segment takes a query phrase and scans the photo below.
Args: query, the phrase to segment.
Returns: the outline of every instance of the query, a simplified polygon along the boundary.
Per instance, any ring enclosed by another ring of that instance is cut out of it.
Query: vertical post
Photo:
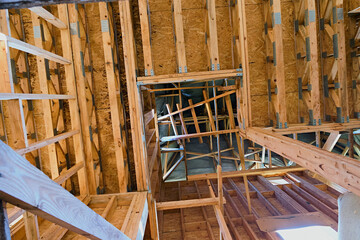
[[[344,15],[343,0],[333,0],[333,23],[334,33],[333,37],[334,51],[334,57],[336,62],[337,60],[338,83],[335,82],[335,85],[339,85],[338,91],[340,103],[340,108],[337,108],[337,121],[342,123],[349,122],[348,96],[347,81],[347,74],[346,51],[346,37],[345,28]]]
[[[74,66],[73,61],[70,62],[72,63],[64,65],[65,73],[65,77],[67,89],[66,88],[67,94],[72,95],[77,97],[69,102],[69,106],[71,122],[71,126],[72,130],[81,130],[81,126],[77,94],[76,88]],[[84,150],[83,142],[81,134],[77,134],[73,136],[73,141],[75,153],[75,159],[76,163],[84,162],[86,167],[79,170],[77,174],[78,175],[79,183],[80,195],[88,195],[89,191],[86,171],[88,163],[85,157]],[[61,40],[63,52],[63,57],[67,59],[72,59],[72,52],[70,30],[69,26],[65,29],[60,29],[61,36]],[[59,19],[66,24],[69,25],[69,18],[67,5],[63,4],[58,6],[58,11]]]
[[[277,121],[276,126],[279,128],[287,128],[286,103],[286,98],[285,75],[284,50],[283,45],[282,23],[281,8],[281,4],[280,0],[274,0],[270,1],[270,5],[272,17],[272,23],[274,35],[273,50],[274,65],[276,74],[276,89],[275,89],[277,101],[276,104],[277,104],[276,121]]]
[[[316,16],[316,6],[315,0],[305,0],[305,10],[308,14],[305,14],[305,25],[307,32],[306,44],[307,52],[307,61],[310,65],[309,67],[310,72],[309,74],[310,88],[308,88],[311,93],[311,109],[309,109],[309,113],[310,125],[321,125],[320,98],[320,88],[319,67],[320,63],[319,61],[318,36]]]
[[[185,46],[184,33],[183,26],[182,9],[181,0],[173,0],[173,11],[174,25],[175,43],[176,49],[177,65],[178,67],[177,72],[179,73],[183,73],[187,72],[187,68],[186,55]]]
[[[0,240],[11,240],[11,234],[9,226],[8,217],[6,209],[6,203],[2,200],[0,198]]]
[[[148,163],[147,162],[147,152],[146,147],[143,114],[142,106],[140,105],[141,101],[140,94],[138,87],[136,84],[137,71],[136,66],[136,52],[134,38],[132,19],[129,0],[119,1],[119,8],[122,34],[123,38],[124,60],[126,75],[128,92],[130,113],[130,119],[132,134],[132,141],[134,143],[134,158],[137,183],[137,190],[140,191],[148,190],[149,174],[147,170]]]
[[[151,47],[151,26],[149,21],[150,17],[150,12],[148,2],[147,0],[140,0],[138,1],[139,5],[139,11],[141,27],[141,31],[143,50],[144,58],[145,76],[153,76],[154,74],[152,58]]]
[[[72,45],[74,46],[73,57],[74,60],[77,64],[74,65],[75,69],[77,89],[77,95],[80,97],[79,106],[81,117],[81,125],[85,156],[87,162],[86,166],[88,175],[89,191],[90,194],[96,194],[96,189],[94,165],[92,150],[92,146],[90,134],[91,125],[89,120],[89,116],[87,102],[91,100],[86,98],[86,84],[84,60],[84,53],[82,47],[82,43],[80,38],[79,19],[78,7],[74,4],[69,4],[68,6],[70,26],[71,30],[71,35]]]
[[[110,13],[108,3],[104,2],[100,2],[99,5],[101,24],[104,54],[105,60],[105,66],[107,78],[110,104],[112,123],[114,141],[115,149],[115,154],[117,166],[118,176],[118,180],[120,192],[127,192],[128,174],[128,170],[126,162],[126,152],[124,148],[125,144],[122,137],[122,133],[120,115],[120,108],[117,93],[117,81],[115,73],[114,57],[113,48],[114,42],[112,37],[112,33],[113,25],[111,21]]]

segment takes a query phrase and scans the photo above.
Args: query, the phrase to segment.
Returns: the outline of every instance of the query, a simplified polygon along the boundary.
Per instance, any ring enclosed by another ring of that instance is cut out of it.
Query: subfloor
[[[280,177],[275,177],[265,178],[260,176],[248,177],[249,182],[252,210],[252,214],[249,214],[245,193],[244,183],[242,178],[224,178],[223,183],[224,196],[226,200],[224,216],[230,231],[234,239],[267,239],[267,235],[278,237],[276,233],[267,233],[260,230],[256,220],[263,219],[270,216],[295,214],[301,217],[311,213],[319,213],[322,219],[334,228],[337,229],[337,199],[340,193],[315,179],[302,172],[285,174]],[[204,207],[199,207],[162,211],[158,211],[160,238],[168,240],[175,239],[219,239],[219,229],[212,205]],[[210,197],[209,188],[205,179],[200,181],[178,182],[165,183],[162,190],[161,201],[171,201],[204,198]],[[215,193],[217,193],[217,181],[215,179],[209,181]]]

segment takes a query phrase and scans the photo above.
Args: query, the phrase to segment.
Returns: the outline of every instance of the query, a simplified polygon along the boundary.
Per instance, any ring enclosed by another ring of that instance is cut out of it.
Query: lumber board
[[[0,163],[2,167],[0,171],[1,176],[0,181],[0,198],[12,204],[22,208],[32,213],[91,239],[129,239],[128,237],[88,207],[66,190],[56,183],[52,181],[42,172],[33,166],[25,159],[12,150],[9,146],[0,141]],[[79,216],[82,216],[80,220]]]
[[[0,40],[7,41],[8,46],[34,55],[37,56],[50,60],[54,61],[61,64],[70,64],[71,62],[70,60],[58,55],[40,48],[16,39],[6,35],[2,33],[0,33]]]
[[[219,203],[219,199],[217,198],[204,198],[202,199],[197,199],[183,200],[177,201],[161,202],[157,202],[156,205],[158,211],[170,210],[175,209],[187,208],[196,207],[207,206],[216,205]]]
[[[229,69],[231,70],[209,71],[198,72],[184,73],[171,74],[165,75],[161,75],[145,77],[138,77],[136,82],[140,85],[158,84],[167,83],[178,83],[198,81],[209,80],[214,80],[234,77],[238,77],[242,75],[242,71],[239,69]]]
[[[120,108],[116,91],[117,88],[116,83],[117,79],[114,71],[115,67],[113,51],[112,27],[111,22],[110,13],[108,9],[107,3],[103,2],[104,3],[99,3],[100,17],[102,22],[108,25],[107,32],[105,26],[102,31],[103,49],[104,49],[105,65],[108,87],[112,124],[114,143],[115,149],[116,163],[118,174],[118,180],[120,192],[127,192],[128,177],[128,171],[126,167],[126,154],[124,150],[124,142],[121,133],[121,129]]]
[[[35,13],[42,18],[56,27],[60,29],[66,29],[67,27],[67,25],[44,8],[42,7],[31,7],[33,8],[29,8],[29,10]]]

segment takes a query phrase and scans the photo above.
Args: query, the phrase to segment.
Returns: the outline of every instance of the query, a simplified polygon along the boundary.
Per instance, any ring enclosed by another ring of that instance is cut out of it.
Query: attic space
[[[322,239],[360,240],[360,0],[66,0],[0,0],[0,240],[104,239],[188,240],[203,239],[267,240]]]

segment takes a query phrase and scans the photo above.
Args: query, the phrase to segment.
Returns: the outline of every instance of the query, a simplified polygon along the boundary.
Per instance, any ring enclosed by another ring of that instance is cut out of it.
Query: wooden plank
[[[69,4],[68,6],[70,26],[77,26],[75,27],[71,27],[72,34],[71,37],[71,42],[74,50],[73,55],[74,62],[79,63],[74,65],[75,71],[77,91],[77,95],[80,100],[79,102],[79,106],[81,122],[82,137],[84,145],[84,149],[85,157],[87,160],[87,169],[89,192],[91,194],[96,194],[96,188],[94,164],[94,159],[92,147],[91,137],[90,135],[91,125],[89,117],[88,101],[93,101],[88,99],[86,95],[86,81],[84,61],[84,53],[82,47],[82,41],[80,38],[80,21],[79,13],[75,4]]]
[[[345,26],[344,11],[343,0],[332,0],[333,12],[337,15],[332,17],[335,19],[333,23],[334,34],[334,38],[336,37],[338,41],[333,41],[335,45],[333,49],[338,48],[338,55],[334,54],[334,58],[337,60],[338,76],[338,80],[340,87],[337,92],[338,92],[341,106],[340,113],[337,120],[339,122],[348,122],[349,120],[348,92],[348,77],[347,68],[346,35]]]
[[[325,216],[319,212],[312,212],[314,213],[297,214],[277,216],[266,217],[257,219],[256,221],[261,231],[266,232],[271,232],[284,229],[301,228],[311,226],[330,226],[336,228],[332,221],[331,221]]]
[[[229,91],[212,98],[208,98],[207,100],[202,101],[195,104],[181,109],[182,110],[175,111],[170,114],[165,115],[158,118],[159,121],[166,119],[172,115],[179,114],[181,112],[183,112],[194,108],[202,105],[206,103],[208,103],[217,99],[219,99],[228,95],[235,93],[235,91]]]
[[[274,64],[276,76],[276,86],[277,90],[276,99],[276,118],[277,122],[276,124],[278,128],[286,128],[287,122],[286,96],[285,73],[285,69],[283,40],[282,19],[281,5],[280,1],[269,1],[270,5],[271,13],[273,16],[274,21],[273,22],[274,39],[273,46],[274,46],[273,50]]]
[[[311,87],[311,108],[312,114],[309,112],[310,120],[313,120],[312,125],[321,125],[321,111],[320,104],[321,106],[320,96],[321,98],[320,91],[320,65],[319,52],[318,45],[319,47],[318,36],[316,17],[317,13],[316,8],[316,0],[305,0],[305,8],[308,12],[306,21],[308,24],[306,27],[307,33],[309,37],[310,57],[310,61],[308,61],[310,66],[310,76],[309,76]]]
[[[191,112],[194,123],[195,128],[197,133],[199,134],[200,132],[200,128],[198,122],[197,116],[196,115],[195,108],[191,108]],[[193,102],[192,99],[189,99],[188,102],[189,102],[189,106],[193,106]],[[199,143],[203,143],[203,141],[202,137],[199,137]]]
[[[216,128],[213,115],[212,112],[212,111],[209,101],[208,95],[206,90],[203,90],[203,95],[206,109],[209,119],[209,121],[211,128],[212,131],[216,131]]]
[[[134,240],[139,239],[143,239],[145,232],[145,227],[148,217],[148,207],[147,196],[147,192],[141,192],[138,197],[134,203],[133,207],[130,214],[129,220],[126,226],[123,225],[122,228],[125,234],[130,237],[130,239]]]
[[[83,4],[88,3],[99,2],[99,0],[6,0],[6,2],[4,2],[0,5],[0,9],[1,9],[23,8],[40,7],[42,7],[40,6],[59,4],[74,3]],[[115,0],[106,0],[103,2],[113,2],[117,0]]]
[[[72,176],[76,173],[81,169],[83,168],[85,164],[83,162],[79,162],[72,167],[61,172],[59,176],[53,180],[57,183],[60,184],[62,184],[63,183]]]
[[[257,179],[259,182],[267,188],[275,192],[275,195],[276,197],[282,204],[284,206],[291,212],[294,214],[299,213],[307,213],[308,211],[297,202],[284,192],[278,187],[274,185],[265,178],[262,176],[258,176]]]
[[[147,168],[147,157],[146,144],[144,141],[143,136],[145,136],[143,125],[143,110],[141,105],[140,107],[141,99],[140,94],[136,82],[137,78],[136,73],[136,58],[133,27],[129,0],[119,1],[119,8],[123,40],[124,60],[128,92],[130,113],[130,119],[132,135],[132,142],[137,142],[134,146],[134,158],[138,191],[147,190],[149,181],[149,174]]]
[[[173,136],[162,137],[161,140],[163,142],[172,141],[176,141],[181,139],[194,138],[210,136],[212,136],[220,134],[225,134],[238,132],[238,129],[232,129],[228,130],[224,130],[209,132],[203,132],[199,134],[196,133],[194,134],[183,135]]]
[[[202,199],[197,199],[183,200],[177,201],[161,202],[157,202],[156,205],[158,211],[169,210],[175,209],[188,208],[206,206],[217,205],[219,202],[219,198],[200,198]]]
[[[214,205],[213,207],[217,221],[219,225],[220,231],[224,240],[231,240],[232,238],[230,232],[228,228],[224,217],[219,205]],[[209,188],[211,198],[215,198],[215,195],[210,183],[208,179],[207,183]]]
[[[207,33],[206,31],[207,37],[207,41],[206,41],[209,57],[209,67],[211,71],[220,70],[219,52],[218,45],[217,23],[216,12],[216,5],[215,0],[208,0],[206,2],[207,18],[206,16],[207,29]]]
[[[75,99],[75,96],[68,95],[54,94],[36,94],[18,93],[0,93],[0,100],[38,100],[49,99],[66,100]]]
[[[116,196],[112,196],[110,200],[106,206],[101,216],[105,219],[108,219],[109,218],[111,213],[113,213],[117,206],[117,200]]]
[[[120,119],[120,115],[118,103],[118,97],[116,93],[116,78],[114,70],[113,52],[112,51],[113,41],[111,33],[110,14],[108,11],[107,3],[102,2],[99,3],[100,15],[101,23],[109,28],[103,27],[102,32],[103,45],[105,60],[105,65],[108,87],[112,123],[115,151],[117,171],[118,171],[118,181],[120,189],[120,192],[126,192],[128,183],[128,171],[126,165],[126,154],[123,149],[124,145],[123,139],[121,134]]]
[[[178,167],[182,160],[184,160],[185,156],[186,155],[182,155],[175,163],[168,171],[166,171],[163,177],[163,181],[165,181],[176,168]]]
[[[337,200],[330,195],[327,194],[318,188],[311,184],[305,180],[296,175],[291,173],[287,173],[286,176],[287,176],[292,180],[295,182],[299,182],[301,187],[308,191],[309,192],[313,195],[331,208],[334,209],[338,209]]]
[[[51,52],[44,50],[43,49],[24,42],[11,37],[6,35],[2,33],[0,33],[0,40],[7,41],[8,45],[10,48],[14,48],[34,55],[40,57],[48,59],[61,64],[69,64],[72,62],[71,61],[61,56],[55,54]]]
[[[259,175],[270,176],[283,175],[287,172],[293,172],[302,171],[306,170],[306,168],[300,167],[276,167],[269,169],[270,168],[258,169],[253,169],[238,171],[227,172],[223,172],[222,177],[224,178],[243,177],[244,175],[249,176],[254,176]],[[207,174],[201,174],[187,176],[189,181],[194,181],[210,179],[216,179],[217,177],[216,173],[209,173]]]
[[[176,51],[177,65],[178,69],[177,70],[178,73],[186,73],[187,71],[186,53],[185,46],[184,32],[183,25],[182,11],[181,0],[173,0],[173,11],[174,27],[175,41]]]
[[[42,100],[43,115],[45,132],[45,138],[49,139],[53,139],[54,135],[54,129],[51,110],[51,105],[49,100]],[[39,78],[40,90],[42,94],[49,94],[48,83],[46,71],[45,59],[43,55],[37,55],[36,59],[37,63],[38,74]],[[58,163],[55,144],[47,145],[51,175],[54,180],[59,174]],[[39,29],[41,31],[41,26],[40,19],[35,13],[31,13],[32,22],[33,28]],[[41,37],[41,33],[37,34],[34,34],[34,41],[36,48],[42,50],[43,46],[43,42]]]
[[[56,27],[60,29],[66,29],[67,27],[67,25],[61,21],[61,20],[57,18],[51,13],[42,7],[33,7],[28,9],[35,13],[39,16]]]
[[[108,222],[85,205],[71,194],[56,183],[52,181],[42,172],[33,166],[25,159],[16,153],[8,146],[0,141],[0,163],[2,167],[0,171],[1,176],[0,181],[0,198],[10,203],[26,210],[77,233],[85,236],[91,239],[130,239]],[[12,169],[16,169],[16,175],[14,172]],[[78,216],[82,216],[80,221]]]
[[[322,148],[323,149],[331,152],[335,146],[337,142],[341,136],[342,135],[338,132],[331,132],[328,138]]]
[[[31,144],[27,147],[25,148],[14,150],[20,155],[25,155],[25,154],[44,147],[49,146],[49,145],[60,141],[73,136],[80,133],[80,131],[79,130],[75,130],[73,131],[67,132],[54,136],[50,138],[45,139]]]
[[[151,34],[150,30],[151,28],[149,20],[150,18],[150,14],[148,2],[147,0],[139,0],[138,2],[139,6],[139,10],[141,29],[141,33],[143,50],[144,58],[145,76],[150,76],[154,75],[153,62],[152,58],[151,45]]]
[[[152,76],[146,77],[138,77],[136,82],[140,85],[158,84],[169,83],[178,83],[198,81],[207,81],[228,78],[233,78],[238,77],[242,75],[240,69],[230,69],[230,70],[208,71],[200,72],[182,73],[163,75]]]

